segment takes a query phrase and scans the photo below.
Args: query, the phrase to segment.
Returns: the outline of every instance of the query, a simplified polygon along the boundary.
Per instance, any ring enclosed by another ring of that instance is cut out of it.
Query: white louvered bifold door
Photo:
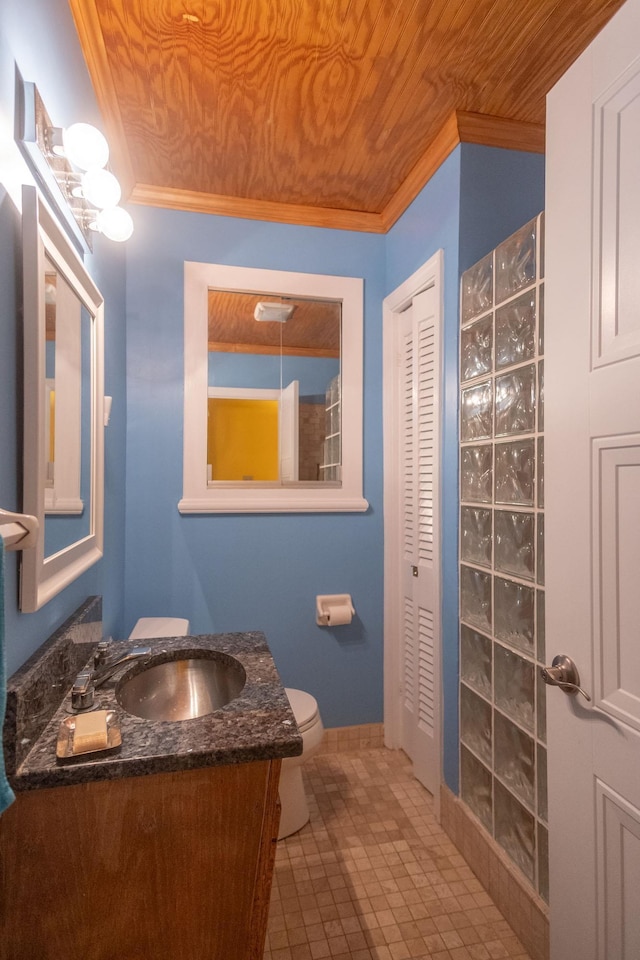
[[[440,593],[439,580],[440,560],[438,523],[440,338],[436,315],[436,295],[433,287],[415,296],[411,305],[399,318],[398,358],[400,365],[401,432],[400,445],[400,485],[402,528],[402,722],[401,746],[413,761],[415,775],[431,793],[438,788],[440,777],[440,751],[438,722],[440,618]]]

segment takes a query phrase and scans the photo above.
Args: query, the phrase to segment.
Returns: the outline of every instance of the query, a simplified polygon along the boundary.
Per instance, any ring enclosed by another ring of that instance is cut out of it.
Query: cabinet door
[[[22,793],[0,819],[0,960],[54,960],[75,955],[87,960],[149,960],[255,960],[262,956],[277,826],[277,790],[280,761],[231,765]]]

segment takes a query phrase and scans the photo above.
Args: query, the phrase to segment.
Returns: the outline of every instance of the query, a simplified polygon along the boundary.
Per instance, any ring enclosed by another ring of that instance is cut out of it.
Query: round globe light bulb
[[[121,189],[117,178],[110,172],[101,168],[87,170],[83,175],[81,181],[82,195],[90,204],[99,209],[117,206],[121,197]]]
[[[86,170],[93,168],[101,168],[105,166],[109,157],[109,149],[107,141],[101,132],[90,124],[78,122],[63,130],[62,137],[64,152],[67,159],[73,164],[81,169]]]
[[[128,212],[121,207],[117,206],[98,211],[96,219],[96,225],[99,231],[103,233],[107,238],[118,242],[122,242],[128,240],[132,234],[134,227],[132,219]]]

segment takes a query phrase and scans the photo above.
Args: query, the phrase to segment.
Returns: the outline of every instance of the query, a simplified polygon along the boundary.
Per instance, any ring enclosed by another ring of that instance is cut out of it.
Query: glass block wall
[[[323,462],[320,466],[318,479],[328,481],[340,479],[341,459],[341,378],[338,373],[329,383],[326,390],[326,399],[325,438],[323,448]]]
[[[544,214],[539,215],[463,274],[461,291],[460,510],[460,796],[544,899],[548,899],[548,836],[547,832],[545,694],[537,666],[545,662],[544,621],[544,526],[543,447],[544,321],[543,242]]]

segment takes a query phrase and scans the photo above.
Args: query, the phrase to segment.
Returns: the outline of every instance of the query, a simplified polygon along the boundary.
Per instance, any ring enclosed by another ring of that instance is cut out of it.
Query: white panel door
[[[440,336],[436,310],[436,290],[432,287],[414,297],[411,305],[398,319],[398,351],[401,373],[399,380],[400,400],[400,482],[402,554],[401,565],[402,640],[401,715],[401,745],[412,761],[415,776],[433,794],[440,788],[440,746],[436,720],[436,699],[440,673],[439,656],[440,634],[440,562],[438,516]]]
[[[640,0],[630,0],[549,94],[547,116],[545,458],[547,658],[566,653],[574,660],[590,700],[547,687],[551,937],[551,960],[639,960],[640,951],[640,485]]]
[[[299,381],[294,380],[286,387],[282,389],[279,407],[280,464],[280,481],[297,481],[299,474]]]

